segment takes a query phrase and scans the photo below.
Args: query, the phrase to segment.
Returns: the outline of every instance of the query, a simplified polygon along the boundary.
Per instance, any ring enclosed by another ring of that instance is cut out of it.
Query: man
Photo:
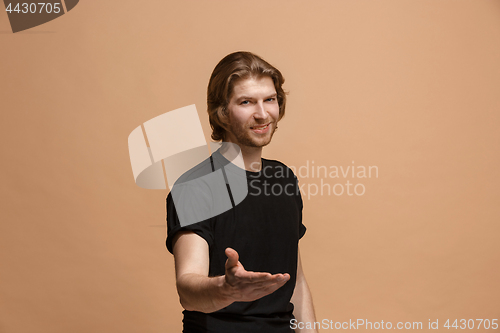
[[[185,174],[195,174],[200,170],[210,168],[212,172],[223,170],[228,194],[215,195],[210,185],[188,192],[183,187],[167,197],[167,248],[174,254],[177,288],[184,315],[184,333],[201,332],[234,333],[243,332],[293,332],[290,321],[303,322],[315,322],[315,317],[310,292],[302,270],[297,242],[307,230],[302,223],[302,201],[296,178],[291,170],[280,162],[261,158],[262,148],[269,144],[280,120],[285,114],[286,97],[282,87],[284,79],[279,71],[259,57],[249,52],[235,52],[221,60],[212,73],[208,87],[208,110],[213,140],[227,142],[208,159]],[[186,224],[179,219],[182,203],[187,203],[190,211],[213,212],[215,207],[199,209],[199,205],[210,205],[224,195],[229,198],[233,207],[213,216],[202,215]],[[243,172],[243,183],[249,187],[246,196],[238,198],[236,186],[228,180],[242,178],[235,176],[238,170]],[[243,162],[239,167],[231,162],[231,144],[240,149]]]

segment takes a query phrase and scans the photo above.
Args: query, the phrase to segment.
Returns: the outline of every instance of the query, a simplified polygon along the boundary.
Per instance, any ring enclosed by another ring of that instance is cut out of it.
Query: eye
[[[265,101],[273,102],[277,99],[273,97],[270,98],[269,98]]]
[[[247,100],[242,101],[240,104],[242,105],[246,105],[250,102]]]

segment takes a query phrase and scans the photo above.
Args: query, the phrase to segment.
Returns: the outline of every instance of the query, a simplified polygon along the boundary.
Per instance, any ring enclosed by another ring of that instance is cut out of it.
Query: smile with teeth
[[[262,130],[267,128],[270,124],[269,122],[268,124],[259,126],[255,126],[251,127],[252,129],[257,130]]]

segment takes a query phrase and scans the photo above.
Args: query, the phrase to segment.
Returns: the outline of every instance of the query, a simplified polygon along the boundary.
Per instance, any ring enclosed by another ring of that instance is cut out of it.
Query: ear
[[[223,106],[219,107],[218,112],[219,119],[221,120],[221,126],[226,130],[228,129],[229,121],[230,123],[229,111],[227,107],[221,107]]]

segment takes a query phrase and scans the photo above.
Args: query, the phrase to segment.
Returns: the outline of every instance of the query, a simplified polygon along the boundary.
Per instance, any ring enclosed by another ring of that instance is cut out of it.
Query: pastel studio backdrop
[[[206,111],[206,88],[212,69],[224,55],[241,49],[255,52],[279,68],[286,78],[285,89],[289,91],[287,113],[264,157],[280,160],[302,172],[299,178],[304,190],[304,223],[308,229],[300,244],[304,269],[313,295],[318,320],[348,321],[364,318],[373,322],[423,322],[425,332],[429,318],[442,326],[447,319],[500,318],[499,172],[500,116],[500,2],[493,0],[284,1],[148,1],[110,0],[106,1],[81,1],[70,13],[35,28],[13,34],[5,12],[0,12],[0,88],[2,175],[0,222],[0,332],[180,332],[182,315],[175,287],[173,259],[165,247],[165,190],[147,190],[135,185],[127,144],[128,135],[141,124],[168,111],[195,104],[207,143],[210,133]],[[327,168],[329,174],[318,177],[318,166]],[[327,186],[337,191],[327,195]],[[366,175],[356,173],[366,167]]]

